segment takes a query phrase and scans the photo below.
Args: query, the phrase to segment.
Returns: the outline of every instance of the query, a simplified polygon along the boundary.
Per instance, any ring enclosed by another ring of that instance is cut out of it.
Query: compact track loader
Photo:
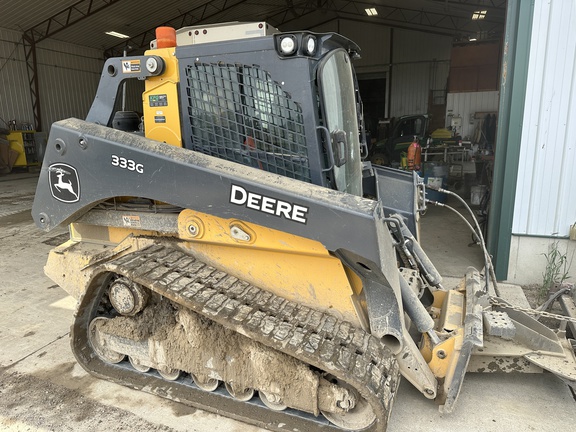
[[[78,300],[70,341],[77,361],[92,375],[273,430],[328,431],[385,431],[401,375],[446,412],[452,412],[466,371],[551,371],[574,385],[576,378],[574,352],[563,332],[555,332],[500,300],[476,269],[469,268],[459,289],[445,290],[440,276],[417,242],[419,214],[424,208],[424,187],[416,174],[375,166],[361,160],[365,152],[360,95],[351,63],[360,51],[356,44],[337,34],[281,33],[261,22],[185,28],[167,36],[162,33],[143,56],[112,58],[106,61],[96,96],[86,120],[68,119],[53,124],[33,206],[34,221],[44,231],[69,223],[70,240],[52,250],[45,268],[47,275]],[[142,116],[114,110],[123,81],[130,79],[144,80]]]

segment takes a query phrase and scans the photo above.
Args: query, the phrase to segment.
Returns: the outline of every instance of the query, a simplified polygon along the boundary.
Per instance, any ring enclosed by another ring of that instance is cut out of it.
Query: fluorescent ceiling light
[[[368,16],[374,16],[378,15],[376,8],[366,8],[365,11]]]
[[[475,37],[469,37],[469,41],[472,42],[477,41],[477,38]]]
[[[113,36],[119,38],[126,39],[124,38],[129,38],[129,36],[118,32],[112,31],[107,31],[109,32],[105,32],[105,34]]]
[[[480,20],[485,18],[487,13],[487,10],[477,10],[476,12],[475,10],[472,16],[472,20]]]

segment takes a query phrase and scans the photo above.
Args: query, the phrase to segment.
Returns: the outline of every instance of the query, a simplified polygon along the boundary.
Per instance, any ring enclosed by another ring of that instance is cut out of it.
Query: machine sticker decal
[[[141,70],[141,65],[140,60],[123,60],[122,63],[122,72],[125,73],[139,73]]]
[[[248,191],[241,186],[232,184],[230,195],[230,202],[237,205],[244,206],[248,208],[279,217],[283,217],[289,220],[304,224],[307,224],[307,215],[309,211],[308,207],[303,206],[274,198],[258,194]]]
[[[166,117],[164,116],[155,116],[154,119],[155,123],[166,123]]]
[[[144,164],[138,163],[131,159],[126,158],[112,154],[111,157],[111,162],[112,166],[117,167],[142,174],[143,174],[144,170]]]
[[[63,163],[56,163],[50,165],[48,169],[50,190],[52,195],[55,199],[65,203],[74,203],[80,200],[80,183],[77,171],[74,167]]]
[[[123,226],[125,227],[132,228],[141,228],[141,225],[140,216],[134,215],[122,215]]]

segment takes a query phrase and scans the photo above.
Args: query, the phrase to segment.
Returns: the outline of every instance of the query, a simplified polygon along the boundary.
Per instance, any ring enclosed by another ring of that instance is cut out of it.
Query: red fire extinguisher
[[[413,170],[420,170],[421,164],[421,147],[419,144],[417,136],[414,136],[414,140],[410,145],[408,149],[407,155],[407,159],[408,169]]]

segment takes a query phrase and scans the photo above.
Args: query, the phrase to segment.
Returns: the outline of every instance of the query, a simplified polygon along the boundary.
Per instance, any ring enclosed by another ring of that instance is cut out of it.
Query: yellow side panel
[[[237,220],[220,218],[189,210],[183,210],[178,217],[178,237],[182,240],[181,246],[187,248],[203,261],[250,283],[287,299],[330,314],[360,327],[367,328],[367,319],[364,312],[365,306],[360,298],[363,282],[337,258],[331,255],[319,242]],[[118,244],[131,235],[153,237],[166,235],[154,231],[73,223],[70,227],[71,238],[75,241],[113,245]]]
[[[340,260],[334,257],[318,242],[256,225],[236,220],[219,218],[185,209],[179,216],[179,237],[188,241],[184,244],[198,254],[204,261],[233,275],[285,298],[328,313],[346,320],[359,327],[361,326],[353,301],[354,292],[349,282],[345,269]],[[236,233],[235,237],[244,237],[244,240],[234,238],[232,232]]]
[[[182,147],[179,101],[178,89],[177,87],[179,80],[178,62],[175,56],[175,48],[166,48],[162,49],[150,50],[144,54],[159,56],[163,58],[165,63],[165,70],[161,75],[153,77],[147,78],[145,84],[145,91],[143,94],[143,104],[145,136],[151,139],[167,143],[175,146]]]

